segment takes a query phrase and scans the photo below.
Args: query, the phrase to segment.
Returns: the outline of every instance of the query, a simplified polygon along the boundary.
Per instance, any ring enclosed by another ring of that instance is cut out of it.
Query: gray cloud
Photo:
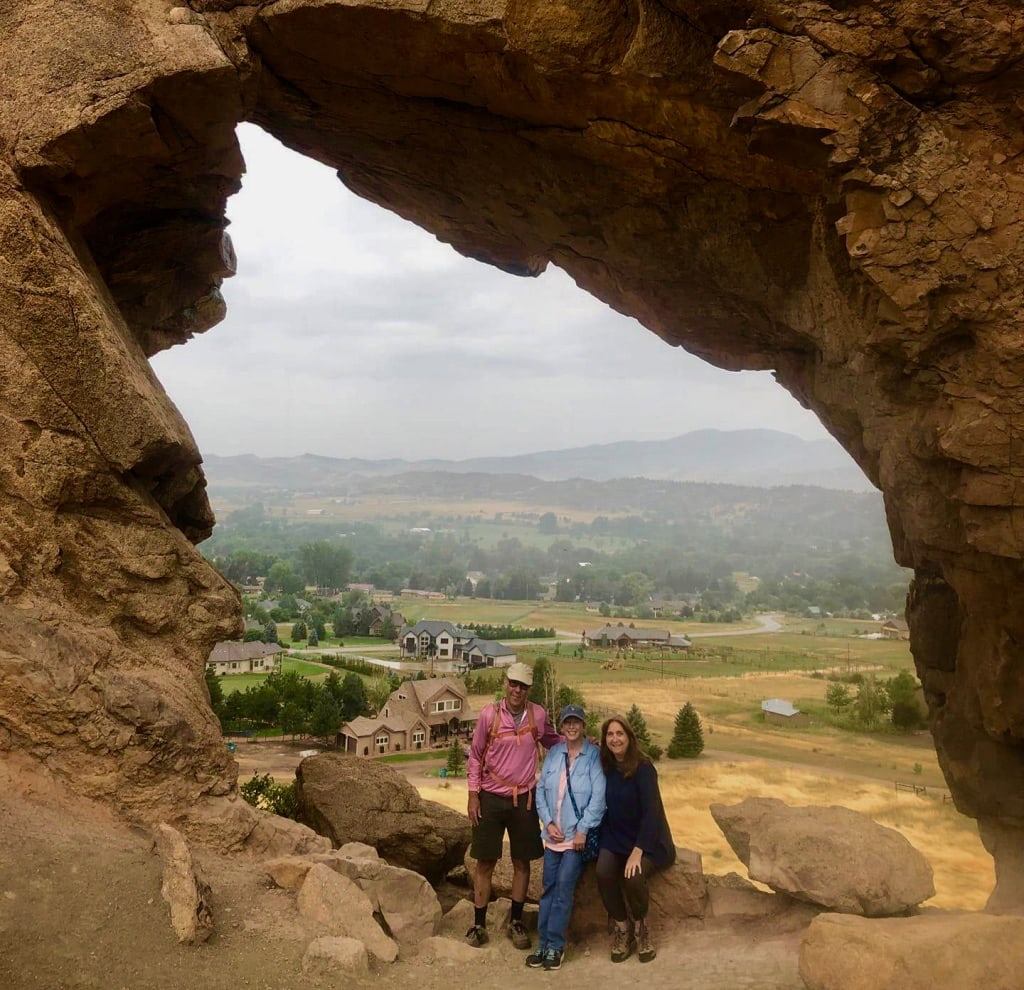
[[[575,287],[568,275],[553,269],[536,279],[518,279],[461,256],[429,234],[349,193],[328,168],[294,155],[252,126],[240,132],[249,171],[242,191],[228,203],[240,274],[223,286],[229,312],[225,322],[187,344],[153,358],[154,369],[192,427],[202,450],[214,453],[296,454],[306,451],[335,456],[461,457],[530,451],[620,440],[664,438],[700,428],[775,428],[810,438],[827,436],[822,426],[765,373],[728,373],[674,348]]]

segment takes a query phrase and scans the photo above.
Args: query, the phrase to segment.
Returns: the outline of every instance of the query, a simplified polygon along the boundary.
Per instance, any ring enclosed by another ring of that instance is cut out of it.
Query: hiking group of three
[[[530,876],[530,862],[543,856],[542,893],[539,910],[537,947],[526,957],[526,966],[551,970],[561,967],[576,885],[583,868],[587,837],[598,831],[596,876],[601,899],[614,926],[610,959],[622,963],[636,951],[641,963],[654,959],[656,952],[647,921],[649,901],[648,877],[673,863],[676,854],[662,804],[656,772],[625,718],[616,715],[603,722],[598,746],[586,738],[585,713],[579,705],[567,705],[560,711],[556,731],[543,706],[528,700],[533,678],[532,667],[516,662],[507,669],[504,699],[484,707],[473,735],[467,766],[468,814],[474,830],[470,853],[477,863],[474,876],[474,923],[466,935],[469,944],[479,947],[488,942],[486,918],[494,868],[502,855],[504,836],[507,831],[513,871],[508,937],[518,949],[531,949],[531,941],[522,920]],[[537,779],[537,744],[548,751]]]

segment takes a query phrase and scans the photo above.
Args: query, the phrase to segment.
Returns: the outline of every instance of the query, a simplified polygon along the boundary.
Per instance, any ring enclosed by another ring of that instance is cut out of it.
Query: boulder
[[[373,907],[371,901],[355,882],[320,864],[313,864],[297,894],[297,905],[300,915],[322,924],[332,932],[359,940],[374,957],[383,962],[393,962],[398,954],[398,946],[382,929],[373,916]]]
[[[844,913],[876,917],[899,915],[935,895],[931,865],[899,832],[879,825],[860,813],[841,807],[791,807],[776,798],[751,798],[734,805],[711,804],[710,811],[740,860],[747,866],[751,878],[792,897]]]
[[[375,910],[384,920],[393,937],[401,944],[412,944],[437,934],[442,920],[442,908],[436,892],[423,876],[413,871],[391,865],[374,854],[372,858],[362,854],[356,859],[350,859],[343,855],[355,843],[338,850],[329,865],[337,871],[353,879],[368,896]]]
[[[480,958],[480,950],[454,938],[439,936],[433,936],[420,943],[417,949],[417,960],[425,962],[437,962],[459,964],[477,962]]]
[[[190,849],[181,832],[162,822],[155,830],[156,848],[163,861],[161,893],[170,908],[171,923],[178,941],[185,944],[194,944],[205,942],[213,932],[213,919],[210,904],[210,887],[202,877],[193,861]]]
[[[361,975],[369,971],[368,954],[365,945],[357,939],[341,936],[322,936],[310,943],[303,957],[302,964],[303,974],[311,976],[325,976],[341,974]]]
[[[372,846],[388,862],[423,875],[432,883],[439,883],[450,869],[462,863],[471,833],[468,818],[433,802],[423,800],[415,789],[403,776],[384,764],[363,758],[338,754],[322,754],[302,761],[296,772],[300,816],[304,822],[338,846],[356,842]]]
[[[946,914],[934,913],[909,918],[867,919],[846,915],[820,915],[811,922],[801,946],[798,969],[807,990],[965,990],[1020,990],[1024,968],[1024,918],[983,914]]]
[[[694,851],[680,848],[677,853],[677,861],[672,867],[654,874],[649,881],[651,904],[649,919],[654,929],[671,928],[674,922],[687,918],[702,918],[707,910],[707,893],[700,854]],[[572,938],[579,939],[607,931],[607,914],[600,897],[594,867],[588,866],[584,870],[577,885],[569,931]]]

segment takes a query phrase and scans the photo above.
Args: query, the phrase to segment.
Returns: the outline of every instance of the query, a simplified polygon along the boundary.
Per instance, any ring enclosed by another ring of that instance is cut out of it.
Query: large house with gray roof
[[[406,626],[401,629],[399,636],[400,654],[402,658],[411,658],[456,661],[461,659],[463,646],[474,636],[473,631],[465,630],[446,620],[421,620],[411,626]]]

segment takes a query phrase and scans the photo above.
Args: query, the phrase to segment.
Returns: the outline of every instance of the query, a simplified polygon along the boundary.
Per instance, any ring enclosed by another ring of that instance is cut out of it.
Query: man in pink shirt
[[[476,948],[487,943],[486,915],[494,868],[502,853],[504,834],[508,832],[513,873],[511,919],[508,930],[509,938],[518,949],[530,949],[531,942],[521,919],[530,877],[530,861],[544,855],[535,800],[539,747],[549,748],[562,739],[550,724],[543,706],[527,701],[533,678],[532,668],[523,663],[513,663],[506,672],[505,699],[483,707],[474,733],[467,764],[468,814],[474,830],[470,854],[477,862],[474,880],[474,922],[465,939]]]

